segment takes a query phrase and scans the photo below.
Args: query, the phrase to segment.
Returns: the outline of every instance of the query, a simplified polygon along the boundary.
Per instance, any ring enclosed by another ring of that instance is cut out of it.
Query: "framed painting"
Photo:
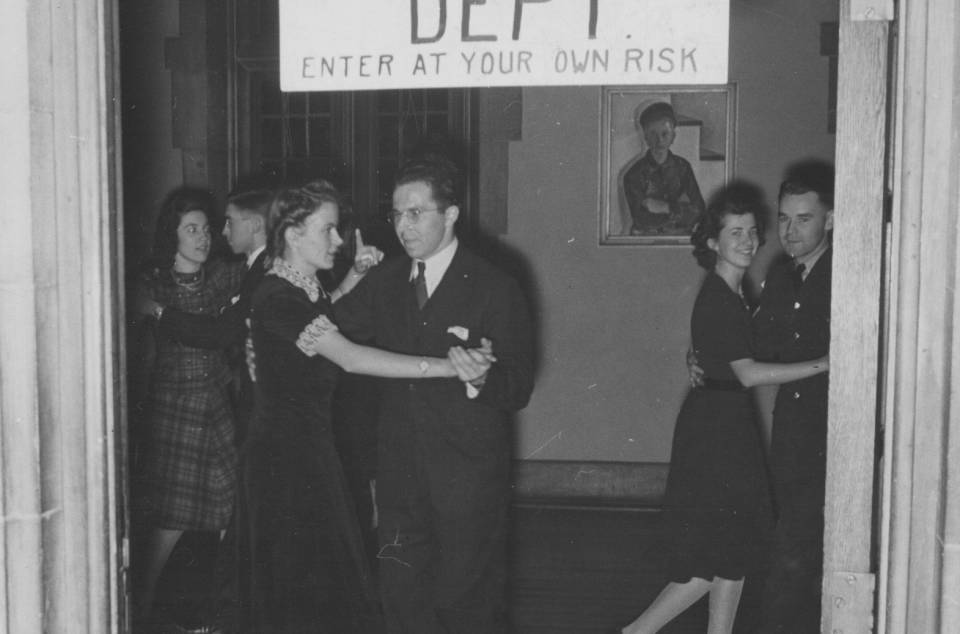
[[[691,230],[707,200],[732,179],[735,156],[736,94],[735,84],[715,86],[626,86],[603,87],[601,94],[600,209],[600,243],[604,245],[665,245],[688,244]]]

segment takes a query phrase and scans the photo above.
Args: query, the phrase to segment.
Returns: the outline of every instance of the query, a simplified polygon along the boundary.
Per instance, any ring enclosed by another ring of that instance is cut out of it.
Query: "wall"
[[[506,246],[525,257],[539,315],[542,356],[536,392],[518,427],[517,457],[538,459],[668,461],[673,422],[686,388],[683,355],[688,345],[689,314],[701,275],[686,247],[598,247],[598,202],[600,92],[598,88],[526,88],[522,92],[522,130],[505,129],[495,142],[509,145],[509,177]],[[143,4],[121,3],[121,35],[123,43],[124,177],[128,261],[134,262],[149,245],[153,219],[165,193],[182,182],[206,182],[221,194],[226,188],[225,116],[221,100],[225,98],[217,24],[223,24],[223,0],[195,5],[181,0]],[[809,156],[832,160],[834,137],[827,133],[828,59],[819,52],[820,22],[837,20],[836,4],[827,0],[731,0],[730,80],[739,85],[735,174],[759,185],[772,197],[787,163]],[[481,120],[481,129],[501,129],[503,107]],[[184,86],[176,101],[179,114],[174,113],[172,86]],[[763,259],[775,253],[775,240]],[[202,6],[208,7],[204,15],[193,15]]]
[[[526,257],[537,289],[535,295],[542,345],[541,367],[533,400],[519,418],[516,453],[518,458],[617,461],[668,461],[674,420],[686,390],[684,353],[689,344],[689,315],[702,275],[686,246],[598,246],[599,151],[600,90],[595,88],[524,88],[522,139],[511,143],[508,231],[503,241]],[[828,2],[794,3],[788,0],[732,2],[730,80],[739,86],[735,176],[760,186],[772,201],[785,167],[803,158],[833,159],[833,136],[827,132],[828,59],[819,50],[820,22],[837,20],[836,6]],[[768,258],[777,248],[775,241],[766,249]]]
[[[165,67],[164,44],[166,38],[176,36],[179,31],[179,17],[176,0],[148,3],[119,3],[120,21],[123,122],[124,207],[126,220],[125,237],[128,261],[133,267],[152,244],[153,222],[166,193],[183,182],[182,152],[172,142],[171,83],[170,71]]]
[[[186,184],[210,188],[222,201],[229,187],[227,99],[227,33],[226,0],[209,0],[203,3],[186,0],[165,0],[151,3],[119,3],[121,53],[124,190],[128,262],[134,267],[152,245],[153,225],[163,199],[175,187]]]

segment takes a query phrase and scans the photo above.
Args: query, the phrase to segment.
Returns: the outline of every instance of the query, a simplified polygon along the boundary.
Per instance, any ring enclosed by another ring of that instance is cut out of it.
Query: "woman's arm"
[[[794,363],[767,363],[748,358],[731,361],[730,366],[740,383],[746,387],[787,383],[807,378],[828,371],[829,367],[829,356],[826,355],[818,359],[810,361]]]
[[[381,262],[384,256],[383,252],[375,246],[364,244],[360,230],[356,229],[355,233],[356,249],[353,265],[336,289],[330,295],[331,303],[335,302],[351,291],[364,277],[369,270]]]
[[[362,271],[358,271],[355,264],[346,274],[339,285],[334,291],[330,293],[330,299],[331,303],[335,303],[340,299],[347,294],[365,277],[367,270]]]
[[[764,449],[769,453],[772,441],[773,417],[773,412],[779,385],[760,385],[754,387],[753,391],[754,403],[760,425],[761,435],[764,445]]]
[[[311,322],[299,337],[297,343],[298,348],[309,356],[320,354],[348,372],[388,378],[441,378],[456,377],[457,373],[452,363],[447,358],[421,357],[399,354],[353,343],[337,331],[335,326],[326,317],[322,316]]]

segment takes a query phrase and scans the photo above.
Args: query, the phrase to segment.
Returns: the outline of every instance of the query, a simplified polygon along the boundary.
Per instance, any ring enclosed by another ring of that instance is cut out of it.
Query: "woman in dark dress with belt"
[[[772,519],[760,437],[748,387],[764,384],[777,384],[805,378],[828,370],[828,358],[793,364],[761,363],[753,360],[750,314],[741,294],[741,281],[760,243],[760,209],[722,197],[711,203],[701,216],[691,237],[697,262],[708,271],[694,305],[691,326],[694,350],[705,373],[703,386],[690,390],[677,419],[664,504],[663,533],[668,543],[668,584],[641,616],[621,631],[625,634],[653,634],[709,592],[709,634],[731,633],[745,576],[758,568],[761,548]]]
[[[317,283],[317,270],[330,270],[342,241],[337,232],[339,198],[332,186],[313,182],[309,187],[280,193],[271,213],[270,251],[275,257],[272,267],[253,297],[252,336],[255,356],[256,408],[244,459],[245,498],[243,528],[251,556],[247,575],[250,599],[246,630],[257,634],[310,633],[350,634],[379,631],[378,602],[371,581],[356,515],[334,442],[330,411],[332,393],[341,368],[351,372],[387,377],[428,378],[457,376],[448,359],[406,356],[357,345],[344,338],[328,318],[332,301]],[[337,298],[356,283],[359,273],[356,269],[333,294]]]

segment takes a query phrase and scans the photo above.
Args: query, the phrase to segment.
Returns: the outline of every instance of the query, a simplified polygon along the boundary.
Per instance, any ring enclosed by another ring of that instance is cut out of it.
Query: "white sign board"
[[[729,0],[280,0],[280,82],[283,91],[309,91],[491,86],[635,84],[725,84],[728,78]]]

